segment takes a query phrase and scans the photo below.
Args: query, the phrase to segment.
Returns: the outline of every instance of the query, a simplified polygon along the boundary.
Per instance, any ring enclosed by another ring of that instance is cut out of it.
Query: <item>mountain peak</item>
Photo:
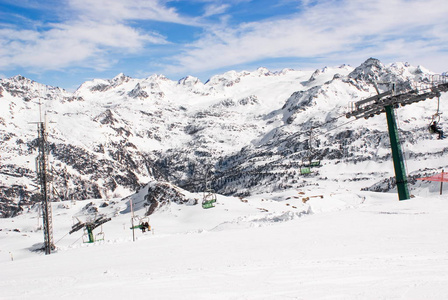
[[[125,75],[125,74],[121,72],[122,73],[120,73],[113,78],[112,80],[116,81],[117,80],[122,80],[127,78],[131,78],[130,77]]]
[[[11,79],[18,81],[22,81],[27,79],[27,78],[19,74],[10,78]]]
[[[112,84],[116,86],[127,82],[132,79],[130,78],[132,77],[127,76],[123,73],[120,73],[111,80]]]
[[[8,79],[4,79],[6,80],[13,81],[13,82],[28,83],[34,83],[35,81],[23,76],[19,74],[19,75],[14,76]]]
[[[258,75],[263,76],[268,76],[272,74],[272,72],[268,69],[264,67],[259,67],[256,72]]]
[[[381,73],[384,71],[385,67],[378,59],[374,58],[369,58],[349,74],[349,77],[358,80],[368,81],[369,82],[373,80],[377,80]]]
[[[190,87],[200,83],[202,82],[196,77],[188,75],[189,76],[187,76],[183,78],[178,81],[178,84],[186,86],[190,86]]]

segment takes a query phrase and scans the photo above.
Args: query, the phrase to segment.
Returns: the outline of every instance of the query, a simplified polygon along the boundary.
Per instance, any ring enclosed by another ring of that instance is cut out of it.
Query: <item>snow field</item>
[[[149,218],[155,234],[136,232],[137,240],[132,242],[129,214],[120,214],[104,225],[105,241],[92,244],[82,244],[78,239],[81,232],[66,237],[58,243],[59,251],[48,256],[27,250],[33,242],[42,242],[42,232],[28,232],[36,220],[26,216],[1,220],[0,285],[3,299],[54,299],[63,297],[67,299],[94,298],[120,299],[140,297],[158,299],[446,299],[448,295],[448,202],[443,196],[420,197],[398,202],[396,194],[363,193],[326,193],[324,189],[300,194],[293,190],[278,194],[267,194],[247,198],[244,202],[237,198],[219,197],[216,208],[204,210],[199,206],[182,206],[174,204]],[[67,209],[54,207],[55,240],[69,231],[71,224],[71,215],[78,213],[86,201],[79,201]],[[17,226],[20,233],[5,230]],[[116,207],[125,210],[125,203],[117,203]],[[14,261],[10,261],[9,250],[15,253]],[[304,196],[312,196],[305,204],[301,201]],[[114,211],[113,206],[104,210]]]

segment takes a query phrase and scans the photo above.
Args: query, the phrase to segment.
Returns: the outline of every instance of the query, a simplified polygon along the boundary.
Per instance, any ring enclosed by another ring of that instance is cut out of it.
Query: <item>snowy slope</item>
[[[448,297],[448,220],[448,201],[434,194],[429,197],[417,197],[407,201],[397,201],[396,195],[367,192],[352,193],[334,186],[255,196],[243,199],[219,196],[216,208],[204,210],[199,206],[186,206],[173,203],[150,217],[152,232],[136,232],[137,240],[133,242],[130,228],[130,213],[124,213],[128,205],[127,201],[111,200],[108,207],[100,208],[102,201],[92,201],[101,212],[112,216],[112,221],[102,225],[106,240],[92,244],[83,244],[80,238],[82,233],[67,235],[72,225],[72,215],[81,219],[87,213],[82,208],[90,201],[54,203],[53,207],[55,235],[58,251],[48,256],[28,250],[31,246],[42,241],[42,231],[36,231],[38,213],[30,212],[14,218],[0,219],[0,285],[2,299],[55,299],[104,298],[113,299],[136,298],[173,299],[432,299],[444,299]],[[141,215],[146,211],[143,207],[135,213]],[[305,204],[301,199],[311,197]]]

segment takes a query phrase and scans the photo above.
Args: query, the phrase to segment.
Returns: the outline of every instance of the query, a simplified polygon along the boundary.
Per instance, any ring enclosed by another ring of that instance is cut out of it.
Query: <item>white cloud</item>
[[[166,7],[160,0],[128,0],[124,1],[120,0],[97,0],[93,1],[89,0],[68,0],[71,9],[77,12],[82,18],[86,18],[90,20],[105,21],[111,21],[120,22],[124,20],[152,20],[176,23],[181,24],[195,24],[192,20],[183,17],[178,14],[175,9]]]
[[[18,66],[31,69],[35,71],[60,69],[74,65],[98,69],[106,68],[115,62],[105,54],[113,52],[125,54],[139,52],[150,44],[167,44],[166,38],[154,32],[144,32],[129,25],[127,21],[136,20],[155,20],[185,24],[189,22],[178,15],[173,9],[167,8],[157,1],[129,0],[125,1],[117,0],[68,0],[69,5],[65,14],[71,16],[63,22],[48,24],[40,30],[25,30],[12,27],[5,29],[0,29],[0,67],[6,69]]]
[[[210,4],[205,7],[205,12],[204,17],[207,17],[215,15],[223,14],[230,6],[231,5],[225,4]]]
[[[37,30],[24,30],[10,25],[0,28],[0,68],[6,70],[19,66],[33,71],[58,70],[74,66],[102,70],[110,67],[116,62],[113,54],[127,55],[150,50],[152,45],[168,44],[167,38],[149,30],[137,29],[134,21],[157,21],[203,27],[204,33],[197,40],[185,45],[177,45],[163,54],[167,65],[159,67],[160,72],[171,74],[204,72],[278,58],[324,59],[324,63],[357,63],[372,56],[393,61],[397,60],[428,64],[428,68],[448,68],[448,23],[445,18],[448,13],[448,2],[443,0],[283,0],[297,2],[298,10],[281,19],[268,19],[263,21],[231,25],[232,18],[226,19],[225,13],[236,3],[250,0],[192,0],[204,4],[204,16],[193,18],[185,17],[166,5],[171,0],[66,0],[67,5],[63,22],[50,24],[36,24]],[[213,25],[206,23],[207,16],[221,15],[223,23]],[[156,58],[157,63],[162,63],[162,59]]]
[[[302,1],[308,5],[300,12],[282,20],[247,23],[233,28],[212,28],[200,39],[188,46],[182,55],[177,57],[178,66],[167,66],[167,72],[198,72],[258,61],[269,58],[290,57],[308,58],[327,57],[350,63],[352,57],[362,56],[366,58],[376,55],[392,59],[399,58],[410,60],[427,56],[437,57],[446,53],[448,44],[446,15],[448,14],[448,3],[444,0],[380,0],[376,1],[356,0],[335,1],[329,0],[312,5],[306,1]]]
[[[130,27],[120,24],[105,24],[89,22],[74,22],[76,23],[56,24],[52,29],[39,33],[34,31],[24,30],[0,30],[0,43],[1,47],[0,54],[0,67],[5,68],[9,66],[22,66],[38,69],[60,69],[74,64],[83,63],[92,67],[102,61],[98,66],[99,69],[105,67],[102,57],[106,49],[128,53],[137,51],[143,48],[146,43],[165,43],[165,40],[160,36],[141,33]]]

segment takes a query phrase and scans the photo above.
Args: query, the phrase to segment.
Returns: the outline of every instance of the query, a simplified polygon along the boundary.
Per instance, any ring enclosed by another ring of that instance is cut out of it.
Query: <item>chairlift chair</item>
[[[312,147],[313,141],[313,131],[312,133],[313,128],[312,127],[310,131],[309,144],[309,148],[306,156],[302,158],[302,165],[300,171],[302,175],[309,174],[311,173],[311,168],[320,166],[321,165],[321,161],[313,158],[316,157],[316,151],[312,149],[314,148]]]
[[[217,199],[216,195],[213,190],[209,190],[205,192],[203,197],[202,206],[205,209],[215,207],[214,203],[216,203]]]
[[[311,172],[311,168],[315,167],[319,167],[321,165],[321,161],[316,159],[312,159],[311,155],[302,159],[302,164],[300,169],[301,175],[310,174]]]
[[[431,126],[434,122],[438,122],[436,123],[439,124],[441,118],[441,114],[443,113],[439,113],[440,103],[440,96],[436,98],[438,99],[437,105],[437,109],[436,113],[432,116],[431,121],[428,127],[429,132],[432,134],[436,133]]]
[[[437,124],[439,124],[441,116],[440,117],[440,113],[437,113],[432,116],[431,121],[429,124],[428,129],[431,134],[435,133],[435,132],[431,126],[434,123],[432,122],[437,122]]]
[[[100,232],[95,235],[95,242],[98,241],[104,241],[105,239],[105,232],[104,234],[102,226],[101,224],[100,231]]]
[[[139,229],[143,231],[141,232],[149,231],[151,230],[151,226],[149,224],[149,218],[148,216],[142,217],[136,216],[135,215],[134,220],[133,224],[138,224],[133,226],[129,229]]]
[[[316,167],[320,166],[321,162],[320,160],[311,160],[310,165],[312,167]]]
[[[301,167],[300,170],[301,175],[303,175],[310,174],[311,172],[311,171],[310,167]]]

